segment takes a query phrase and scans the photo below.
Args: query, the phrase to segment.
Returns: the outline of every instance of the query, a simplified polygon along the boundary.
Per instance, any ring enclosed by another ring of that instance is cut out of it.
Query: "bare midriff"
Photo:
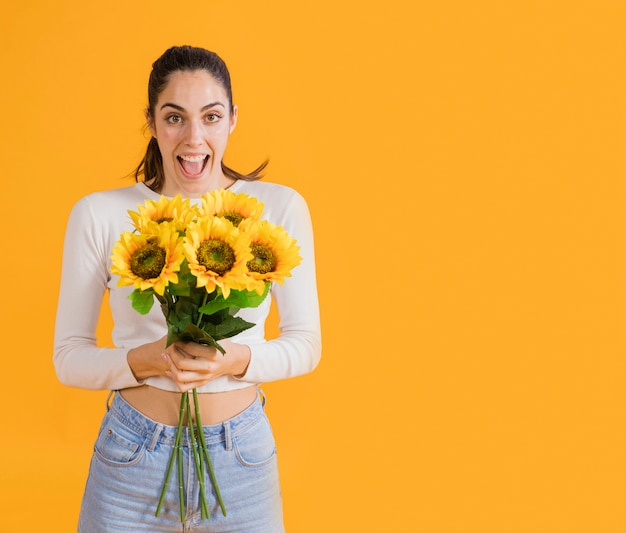
[[[167,425],[174,426],[178,425],[180,410],[181,393],[162,390],[146,385],[140,387],[124,389],[120,392],[123,398],[136,409],[149,418],[157,422]],[[200,411],[202,425],[208,425],[216,424],[231,418],[243,411],[254,402],[258,394],[256,385],[241,389],[216,393],[198,393],[198,406]],[[192,394],[190,390],[189,394],[192,406],[192,416],[195,420]]]

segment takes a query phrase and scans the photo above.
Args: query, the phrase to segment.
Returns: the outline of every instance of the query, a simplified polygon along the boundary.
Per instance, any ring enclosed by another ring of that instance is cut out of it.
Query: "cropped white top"
[[[115,390],[147,384],[164,390],[177,391],[175,383],[164,375],[137,382],[127,362],[127,352],[134,347],[157,340],[166,334],[165,321],[159,305],[155,304],[149,314],[141,315],[132,308],[128,297],[133,287],[118,287],[118,277],[110,273],[112,249],[122,232],[133,230],[128,210],[137,211],[137,206],[147,199],[157,200],[160,196],[142,183],[128,187],[90,194],[77,202],[70,215],[65,238],[61,283],[56,322],[53,360],[58,378],[66,385],[88,389]],[[233,337],[233,341],[249,346],[252,358],[243,377],[222,376],[199,388],[198,392],[219,392],[233,390],[256,384],[302,375],[313,370],[321,358],[321,333],[315,269],[313,234],[308,207],[302,196],[290,187],[264,182],[248,182],[239,180],[229,188],[236,193],[243,192],[264,203],[263,218],[284,228],[297,242],[303,260],[281,286],[273,282],[270,294],[258,308],[243,309],[237,314],[255,326]],[[112,332],[113,348],[98,346],[96,330],[105,291],[109,291],[109,301],[114,324]],[[280,318],[278,339],[265,340],[264,326],[272,297],[276,302]]]

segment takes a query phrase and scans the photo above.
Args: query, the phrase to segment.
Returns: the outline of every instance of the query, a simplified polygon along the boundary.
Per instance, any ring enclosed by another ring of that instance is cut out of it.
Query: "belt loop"
[[[159,437],[162,431],[164,426],[161,424],[157,423],[154,430],[152,437],[147,449],[150,451],[153,451]]]
[[[106,401],[106,411],[108,412],[110,409],[110,405],[111,399],[115,393],[117,391],[111,390],[108,395]]]
[[[258,392],[260,396],[260,399],[262,408],[264,408],[266,403],[266,395],[262,389],[260,388],[258,388]]]
[[[225,449],[228,451],[232,450],[232,446],[231,429],[230,420],[229,422],[228,420],[223,422],[224,429],[225,433]]]

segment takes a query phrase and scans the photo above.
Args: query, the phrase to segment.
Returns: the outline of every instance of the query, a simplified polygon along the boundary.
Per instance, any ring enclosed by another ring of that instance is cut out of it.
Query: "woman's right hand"
[[[166,335],[160,339],[154,342],[145,344],[130,350],[127,355],[127,360],[132,372],[138,381],[142,381],[150,377],[165,375],[170,366],[170,362],[162,357],[166,347]]]

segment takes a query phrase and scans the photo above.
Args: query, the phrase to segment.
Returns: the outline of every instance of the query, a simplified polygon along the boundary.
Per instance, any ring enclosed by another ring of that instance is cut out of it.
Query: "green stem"
[[[210,517],[210,514],[208,510],[208,505],[206,499],[206,494],[204,480],[204,474],[202,456],[198,449],[198,443],[195,436],[195,429],[190,420],[189,428],[191,444],[200,490],[201,512],[201,519],[205,519]],[[187,412],[191,415],[191,405],[188,395],[187,398]]]
[[[179,417],[179,421],[177,437],[178,445],[176,449],[178,460],[178,475],[179,491],[180,513],[181,523],[183,523],[185,518],[184,484],[183,467],[183,453],[182,447],[180,444],[180,437],[178,433],[182,433],[182,426],[188,402],[188,392],[183,392],[181,398],[181,404]]]
[[[175,439],[174,448],[171,453],[167,469],[166,477],[163,486],[156,511],[155,516],[159,516],[161,510],[173,467],[174,460],[177,455],[177,450],[180,449],[180,444],[182,433],[182,425],[186,407],[186,404],[181,397],[181,403],[179,417],[179,422]],[[182,464],[179,462],[179,469],[182,469]]]
[[[205,314],[199,311],[198,319],[196,323],[196,327],[200,328],[201,326],[200,327],[203,315]],[[203,301],[201,307],[205,305],[206,305],[208,297],[208,292],[205,291],[204,298],[203,296]]]
[[[167,315],[164,311],[164,315],[167,316],[168,313],[174,309],[174,302],[171,295],[166,290],[162,296],[155,292],[154,296],[161,305],[167,306],[168,311]]]
[[[221,508],[223,516],[227,515],[225,507],[219,488],[214,471],[202,429],[202,425],[199,406],[198,398],[196,389],[193,389],[193,394],[195,410],[196,422],[198,428],[199,438],[202,450],[205,456],[210,477],[210,478],[215,489],[217,499]]]

